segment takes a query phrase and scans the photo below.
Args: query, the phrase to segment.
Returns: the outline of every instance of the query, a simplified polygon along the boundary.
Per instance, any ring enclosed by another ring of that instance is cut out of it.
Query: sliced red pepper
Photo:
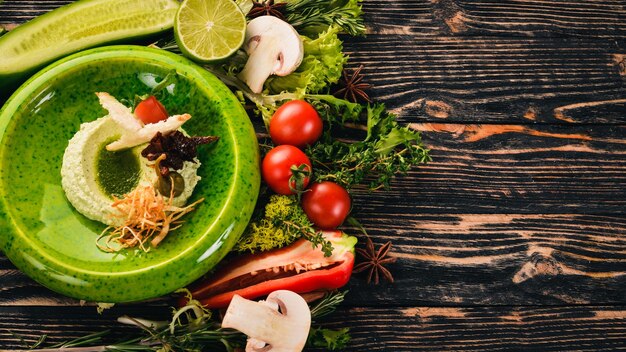
[[[332,243],[334,249],[330,257],[325,257],[320,248],[313,248],[310,242],[304,239],[299,240],[289,246],[262,253],[245,255],[229,263],[214,274],[193,284],[190,290],[194,298],[199,300],[207,308],[223,308],[228,306],[232,298],[236,294],[248,299],[253,299],[264,296],[276,290],[282,289],[303,293],[319,290],[328,290],[340,288],[349,281],[354,263],[354,247],[357,241],[355,237],[349,236],[339,231],[323,232],[324,238]]]

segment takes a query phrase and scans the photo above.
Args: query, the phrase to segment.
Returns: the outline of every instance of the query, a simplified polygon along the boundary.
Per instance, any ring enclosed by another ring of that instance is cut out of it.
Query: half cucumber
[[[107,43],[124,41],[154,34],[170,29],[173,25],[179,3],[175,0],[80,0],[52,11],[18,27],[14,30],[0,37],[0,90],[6,94],[11,87],[42,66],[59,58],[78,51]]]

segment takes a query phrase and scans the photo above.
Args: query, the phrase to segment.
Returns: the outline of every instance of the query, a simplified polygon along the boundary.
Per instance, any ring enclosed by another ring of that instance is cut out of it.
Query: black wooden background
[[[391,267],[397,283],[368,287],[361,276],[351,279],[349,296],[342,308],[328,319],[328,326],[352,328],[351,351],[452,350],[492,351],[505,350],[540,351],[626,350],[626,2],[622,0],[506,0],[363,0],[368,35],[364,38],[345,38],[351,68],[363,63],[374,99],[384,101],[406,123],[421,131],[432,152],[433,162],[397,179],[391,192],[355,193],[355,214],[379,244],[392,240],[398,261]],[[23,335],[31,342],[43,333],[57,341],[112,327],[118,336],[128,332],[113,320],[122,314],[156,317],[168,316],[167,301],[157,300],[146,304],[118,306],[98,316],[93,306],[79,306],[79,302],[50,292],[26,277],[0,255],[0,348],[21,348],[20,341],[11,332]],[[0,25],[9,28],[71,1],[6,1],[0,5]]]

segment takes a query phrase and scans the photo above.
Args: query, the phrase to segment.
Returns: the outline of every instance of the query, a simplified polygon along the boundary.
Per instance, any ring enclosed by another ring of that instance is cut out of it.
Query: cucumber
[[[64,56],[84,49],[114,42],[126,42],[161,32],[172,28],[179,4],[176,0],[80,0],[47,13],[28,22],[0,37],[0,93],[9,93],[8,90],[44,65]]]

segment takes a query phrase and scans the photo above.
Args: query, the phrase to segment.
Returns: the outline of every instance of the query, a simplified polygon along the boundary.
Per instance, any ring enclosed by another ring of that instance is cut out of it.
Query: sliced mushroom
[[[299,295],[291,291],[279,290],[269,294],[266,301],[255,302],[245,299],[238,295],[234,296],[225,314],[222,324],[222,328],[234,328],[249,336],[245,352],[300,352],[304,347],[309,333],[311,322],[310,310],[305,300]]]
[[[261,93],[263,89],[263,84],[270,75],[285,76],[295,71],[302,61],[304,52],[302,40],[296,30],[288,23],[273,16],[260,16],[250,21],[247,25],[245,43],[245,49],[249,56],[247,63],[239,76],[250,88],[255,93]]]
[[[176,130],[182,126],[187,121],[192,117],[188,114],[183,114],[181,115],[177,115],[171,116],[164,120],[155,123],[147,124],[137,131],[122,134],[120,139],[107,145],[106,149],[110,151],[115,151],[133,147],[148,142],[159,132],[163,134],[167,134]]]
[[[122,136],[117,140],[107,145],[106,149],[110,151],[116,151],[136,146],[148,142],[159,132],[166,134],[176,130],[192,117],[188,114],[170,116],[165,120],[145,125],[136,118],[129,108],[125,106],[108,93],[98,92],[97,95],[101,104],[109,113],[109,117],[115,121],[122,130]]]
[[[99,99],[100,104],[109,112],[109,116],[124,130],[130,132],[135,132],[141,129],[143,125],[133,114],[130,108],[128,108],[108,93],[104,92],[97,92],[96,94]]]

